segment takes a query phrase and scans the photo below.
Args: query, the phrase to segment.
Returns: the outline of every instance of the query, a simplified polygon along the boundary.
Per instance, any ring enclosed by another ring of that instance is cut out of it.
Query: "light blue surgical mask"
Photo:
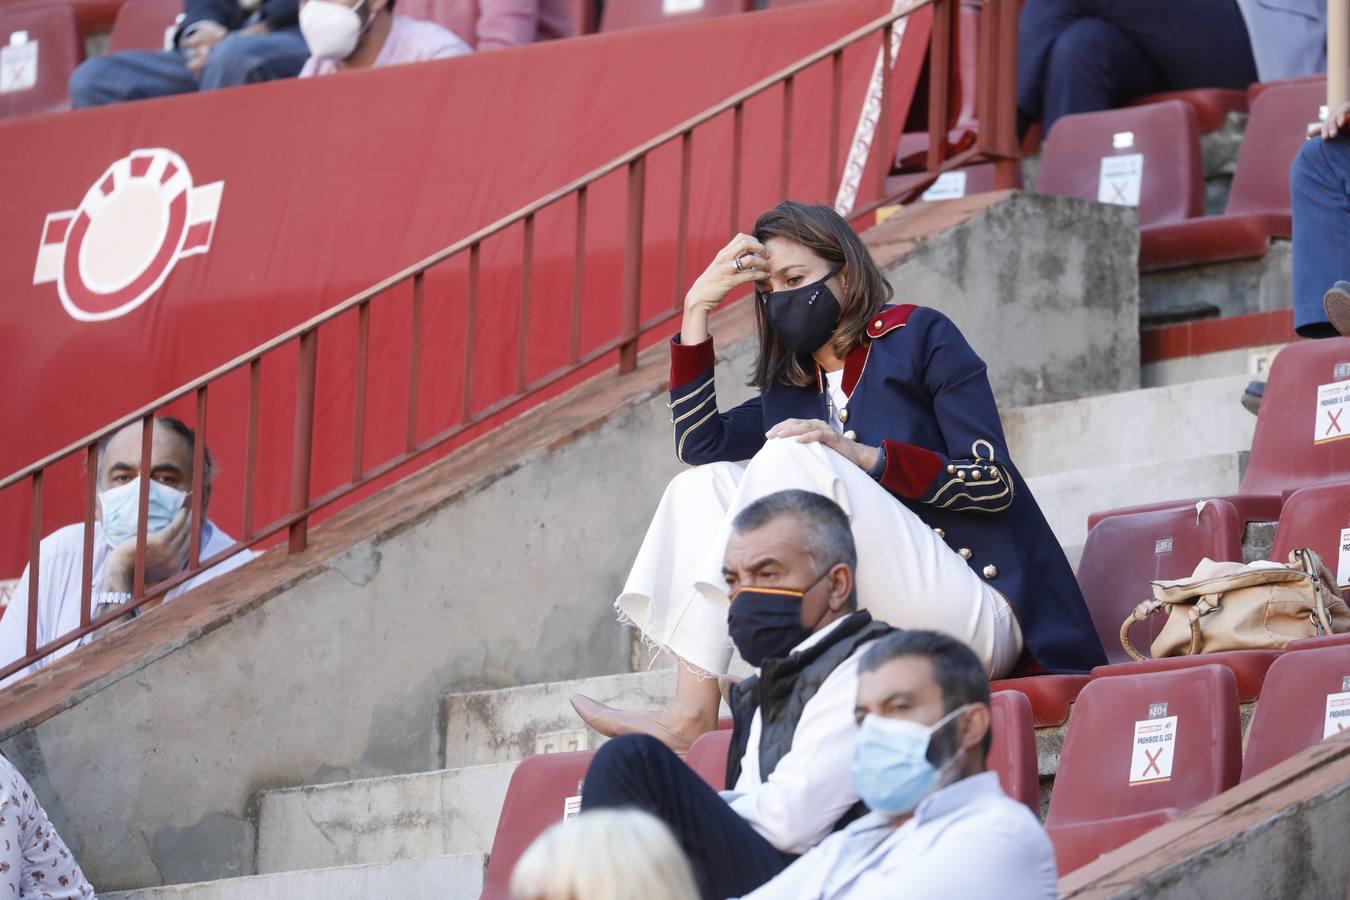
[[[932,726],[870,714],[865,717],[857,736],[852,765],[852,776],[855,789],[864,803],[874,812],[894,818],[909,812],[936,787],[943,774],[960,756],[959,752],[939,769],[928,760],[928,752],[932,735],[969,706],[967,705],[952,711]]]
[[[105,539],[109,546],[115,548],[129,539],[134,539],[138,525],[140,477],[109,489],[98,494],[102,510],[102,526]],[[147,534],[164,530],[183,506],[187,498],[187,493],[151,479],[150,483],[147,525]]]

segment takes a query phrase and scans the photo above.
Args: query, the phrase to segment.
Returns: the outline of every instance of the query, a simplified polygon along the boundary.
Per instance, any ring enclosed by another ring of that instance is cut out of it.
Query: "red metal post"
[[[196,570],[200,567],[204,506],[204,494],[207,487],[207,461],[206,457],[207,437],[207,384],[197,389],[197,396],[193,458],[193,470],[191,484],[189,553],[188,562],[189,570]]]
[[[733,113],[733,140],[731,165],[730,216],[728,235],[741,232],[740,211],[740,203],[744,139],[744,104],[736,104]]]
[[[420,372],[421,341],[424,295],[424,271],[416,274],[413,279],[412,311],[410,329],[410,350],[408,380],[408,405],[406,419],[405,447],[407,452],[412,452],[417,445],[417,427]]]
[[[828,157],[828,169],[826,183],[826,202],[833,204],[842,174],[840,167],[840,140],[842,105],[843,75],[843,50],[838,50],[831,56],[831,81],[830,126]]]
[[[628,204],[623,277],[622,338],[624,342],[619,349],[619,372],[624,375],[635,371],[637,364],[640,312],[640,302],[645,206],[645,154],[633,160],[628,167]]]
[[[880,107],[876,135],[873,148],[878,160],[875,196],[880,199],[886,195],[886,182],[890,173],[894,152],[889,133],[893,55],[892,57],[892,26],[889,24],[881,29],[881,78]]]
[[[675,264],[675,292],[673,308],[682,309],[687,288],[686,281],[686,270],[688,251],[688,235],[692,172],[692,151],[693,133],[692,129],[684,132],[681,137],[681,179],[678,200],[679,204]]]
[[[152,412],[143,417],[141,424],[141,449],[139,467],[138,517],[133,572],[133,599],[139,599],[144,595],[145,585],[145,550],[147,542],[149,496],[151,476],[153,470],[152,451],[154,431],[154,416]]]
[[[243,490],[242,531],[241,540],[247,540],[253,536],[257,457],[257,448],[259,431],[261,366],[261,356],[250,361],[249,371],[248,416],[245,441],[245,460],[243,478]]]
[[[289,551],[295,553],[304,550],[307,545],[308,513],[312,453],[313,425],[316,382],[318,329],[314,328],[303,333],[300,338],[296,384],[294,440],[293,445],[290,512],[304,515],[289,526]]]
[[[352,457],[352,483],[360,481],[364,472],[364,439],[368,382],[369,337],[370,323],[370,304],[368,300],[358,306],[358,322],[355,385],[355,400]]]
[[[931,172],[939,168],[946,154],[950,99],[951,61],[950,47],[955,3],[951,0],[938,0],[934,5],[930,39],[929,68],[928,149],[926,168]]]
[[[96,442],[86,447],[85,472],[86,477],[81,579],[80,621],[81,627],[88,624],[91,612],[94,534],[98,471],[98,447]]]
[[[463,355],[463,383],[461,413],[461,421],[466,422],[470,419],[472,407],[472,377],[476,338],[476,326],[481,258],[481,245],[475,242],[469,249],[468,291],[465,345]]]
[[[41,562],[40,553],[42,524],[43,480],[45,469],[41,469],[33,473],[31,480],[31,508],[28,575],[27,646],[27,655],[31,656],[35,653],[37,645],[37,624]]]
[[[794,99],[794,78],[790,76],[783,81],[783,87],[780,141],[781,145],[779,199],[788,199],[790,195],[790,179],[792,148],[792,119]]]
[[[533,268],[533,251],[535,228],[535,217],[531,215],[524,218],[523,233],[521,287],[517,320],[516,377],[516,392],[523,395],[526,391],[527,379],[527,362],[531,295]]]
[[[587,189],[584,185],[576,191],[575,245],[573,291],[570,315],[570,327],[568,360],[570,365],[576,365],[580,355],[580,338],[582,298],[584,287],[584,263],[586,244],[587,206]]]

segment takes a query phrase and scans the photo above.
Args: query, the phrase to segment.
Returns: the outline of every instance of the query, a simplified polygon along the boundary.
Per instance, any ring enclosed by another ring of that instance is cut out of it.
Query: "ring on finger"
[[[733,261],[734,266],[737,272],[741,272],[746,271],[746,267],[744,266],[742,261],[743,257],[736,257]]]

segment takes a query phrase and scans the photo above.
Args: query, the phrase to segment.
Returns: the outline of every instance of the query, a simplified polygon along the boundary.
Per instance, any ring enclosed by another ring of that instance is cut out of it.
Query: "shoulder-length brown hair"
[[[848,222],[828,206],[803,204],[789,199],[760,215],[754,226],[753,236],[762,243],[773,237],[785,238],[800,244],[827,261],[831,268],[844,264],[846,277],[844,296],[839,298],[841,316],[832,341],[833,352],[841,359],[866,340],[865,330],[869,321],[892,298],[893,290]],[[767,320],[766,307],[756,291],[755,315],[759,346],[749,385],[762,391],[775,382],[798,387],[807,387],[816,382],[815,367],[807,357],[799,357],[783,343]]]

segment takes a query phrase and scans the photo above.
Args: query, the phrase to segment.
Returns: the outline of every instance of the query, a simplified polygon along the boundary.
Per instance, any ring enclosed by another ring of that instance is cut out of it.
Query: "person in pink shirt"
[[[473,52],[472,47],[456,34],[439,24],[393,14],[395,0],[302,0],[299,15],[301,32],[312,54],[299,73],[299,78],[332,74],[343,70],[376,67],[448,58]]]
[[[413,0],[433,5],[444,13],[436,17],[480,51],[499,49],[546,40],[573,36],[577,32],[569,7],[569,0]]]

